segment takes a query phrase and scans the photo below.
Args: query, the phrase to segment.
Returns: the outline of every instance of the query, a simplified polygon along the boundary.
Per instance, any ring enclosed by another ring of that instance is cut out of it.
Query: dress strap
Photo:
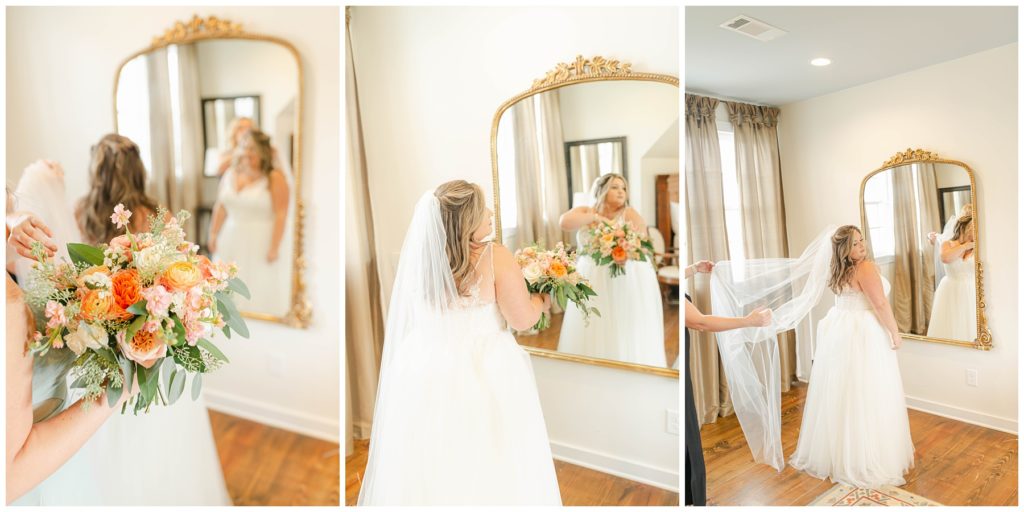
[[[480,257],[474,266],[474,271],[478,269],[480,263],[483,259],[486,252],[490,250],[492,243],[488,242],[484,249],[481,253]],[[493,257],[491,260],[491,269],[493,275]]]

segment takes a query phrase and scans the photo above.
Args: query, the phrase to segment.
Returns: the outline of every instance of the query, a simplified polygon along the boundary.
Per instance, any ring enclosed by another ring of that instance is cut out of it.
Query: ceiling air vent
[[[761,41],[769,41],[786,34],[787,32],[781,29],[744,15],[740,15],[721,24],[720,27]]]

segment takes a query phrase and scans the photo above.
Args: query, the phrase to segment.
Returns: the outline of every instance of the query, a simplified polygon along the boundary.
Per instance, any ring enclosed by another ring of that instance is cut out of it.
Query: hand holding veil
[[[712,313],[720,316],[743,317],[761,305],[772,309],[772,323],[766,327],[746,328],[717,333],[717,340],[734,407],[748,444],[756,462],[768,464],[780,471],[785,465],[781,445],[781,383],[777,334],[799,327],[821,298],[827,286],[832,250],[831,238],[838,226],[832,225],[825,228],[808,246],[798,259],[762,259],[719,262],[711,273]]]

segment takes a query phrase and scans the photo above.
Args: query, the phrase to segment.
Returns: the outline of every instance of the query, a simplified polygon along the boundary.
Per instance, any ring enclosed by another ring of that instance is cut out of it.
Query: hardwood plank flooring
[[[903,489],[946,505],[976,506],[980,505],[1017,506],[1018,450],[1018,436],[909,409],[909,420],[916,453],[914,466],[905,477],[907,482]],[[708,505],[790,505],[805,506],[834,485],[828,480],[819,480],[788,466],[780,473],[765,465],[754,465],[736,416],[730,416],[702,426],[701,434],[707,471]],[[788,458],[796,449],[807,387],[801,384],[782,396],[782,442],[784,455]]]
[[[229,493],[234,505],[288,506],[293,505],[318,506],[338,506],[340,498],[340,452],[337,444],[313,438],[210,410],[209,414],[214,437]]]
[[[603,505],[628,506],[679,506],[679,494],[648,485],[632,481],[556,460],[554,462],[563,504],[567,506]],[[355,506],[368,454],[368,440],[356,441],[354,453],[346,458],[345,502],[347,506]]]

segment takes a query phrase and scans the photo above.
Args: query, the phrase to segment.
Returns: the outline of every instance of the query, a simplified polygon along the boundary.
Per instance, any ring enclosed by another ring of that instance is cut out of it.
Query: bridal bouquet
[[[607,221],[601,221],[589,230],[589,242],[581,250],[586,254],[592,257],[598,265],[609,265],[612,278],[625,274],[625,268],[627,260],[646,261],[653,256],[654,248],[647,235],[634,230],[628,222],[618,223]]]
[[[237,269],[233,263],[213,262],[198,253],[198,246],[185,240],[182,224],[190,215],[183,210],[165,222],[166,211],[161,208],[150,219],[152,228],[146,233],[131,233],[127,227],[132,213],[119,203],[110,220],[125,233],[98,247],[74,243],[66,245],[72,262],[48,259],[38,241],[33,248],[37,262],[29,276],[26,297],[41,325],[29,347],[35,356],[44,356],[49,350],[68,350],[76,357],[70,371],[76,379],[71,387],[83,389],[86,400],[97,400],[105,389],[110,406],[116,403],[137,377],[140,391],[130,400],[135,413],[148,410],[152,404],[173,405],[183,393],[188,375],[192,375],[191,396],[197,400],[202,384],[201,374],[213,371],[229,360],[208,338],[217,328],[230,338],[232,330],[248,338],[247,326],[232,301],[233,292],[249,298],[247,287],[236,277]]]
[[[551,293],[560,308],[565,309],[568,301],[572,301],[583,313],[584,319],[588,320],[591,313],[600,316],[600,312],[595,308],[587,305],[590,298],[596,295],[587,282],[575,269],[575,259],[560,241],[554,250],[545,250],[535,245],[515,251],[515,261],[522,269],[530,293]],[[551,319],[549,313],[544,312],[532,329],[540,331],[549,328]]]

